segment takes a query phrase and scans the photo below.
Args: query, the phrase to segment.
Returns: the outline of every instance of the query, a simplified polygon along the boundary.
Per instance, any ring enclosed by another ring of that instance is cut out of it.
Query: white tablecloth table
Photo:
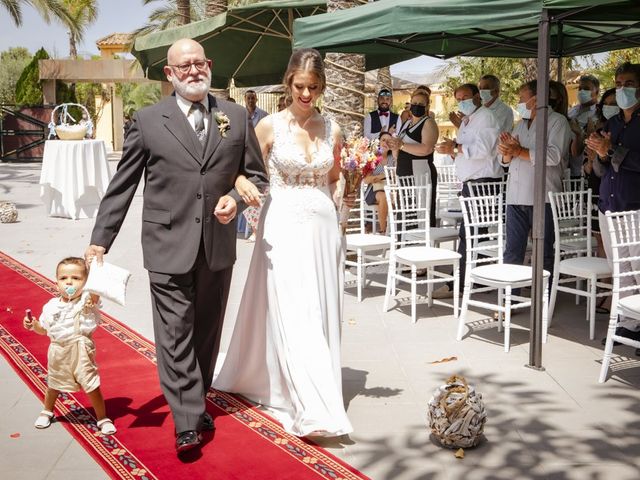
[[[49,216],[55,216],[75,219],[84,218],[92,218],[96,216],[100,201],[103,196],[112,177],[108,165],[105,145],[102,140],[79,140],[75,141],[55,140],[47,140],[45,144],[40,181],[41,189],[41,197]]]

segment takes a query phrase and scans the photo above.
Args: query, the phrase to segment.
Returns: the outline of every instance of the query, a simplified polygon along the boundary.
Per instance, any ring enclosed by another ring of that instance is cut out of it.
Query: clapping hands
[[[606,157],[608,152],[611,147],[611,136],[610,132],[594,132],[586,139],[585,143],[588,148],[596,152],[601,159],[603,159]]]
[[[503,157],[503,161],[508,164],[514,156],[519,156],[523,149],[521,145],[517,136],[514,136],[507,132],[501,132],[499,139],[498,151]]]
[[[459,112],[452,112],[449,114],[449,118],[453,125],[457,128],[459,128],[463,119],[465,115],[463,113]]]

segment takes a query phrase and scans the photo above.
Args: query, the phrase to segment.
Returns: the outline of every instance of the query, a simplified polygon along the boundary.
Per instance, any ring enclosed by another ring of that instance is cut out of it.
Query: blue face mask
[[[622,87],[616,89],[616,102],[618,106],[622,109],[628,109],[634,107],[639,101],[636,97],[636,88],[632,87]]]
[[[493,97],[491,93],[491,90],[485,89],[481,89],[479,92],[482,103],[485,104],[489,102],[493,99]]]
[[[458,110],[464,114],[465,115],[470,115],[475,111],[477,107],[476,106],[473,102],[472,98],[464,100],[458,102]]]
[[[520,116],[524,119],[530,119],[532,114],[531,110],[526,107],[526,102],[520,102],[516,107],[516,109]]]
[[[580,89],[577,94],[577,97],[580,104],[585,104],[591,101],[592,99],[592,95],[591,90],[588,90]]]
[[[620,112],[620,108],[616,105],[603,105],[602,109],[602,113],[605,118],[609,119],[616,115]]]
[[[65,287],[65,293],[69,298],[76,294],[77,292],[77,288],[73,286],[69,286]]]

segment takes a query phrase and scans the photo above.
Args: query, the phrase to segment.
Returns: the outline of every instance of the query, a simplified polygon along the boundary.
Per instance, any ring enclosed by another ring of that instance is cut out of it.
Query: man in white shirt
[[[536,152],[536,97],[537,81],[533,80],[524,84],[519,90],[520,100],[518,111],[522,118],[516,125],[511,133],[501,132],[498,150],[502,157],[502,163],[509,166],[506,200],[506,244],[503,263],[523,265],[529,235],[533,221],[533,217],[535,162],[541,160],[546,161],[545,218],[544,247],[544,269],[553,274],[554,252],[554,230],[551,210],[547,192],[562,192],[563,159],[569,148],[571,137],[569,123],[564,116],[550,109],[548,111],[548,144],[546,152]]]
[[[500,81],[496,76],[487,74],[481,77],[478,83],[478,88],[480,92],[480,97],[483,105],[489,109],[495,116],[499,124],[500,132],[510,132],[513,127],[514,117],[512,108],[506,104],[499,98],[500,92]]]
[[[253,90],[246,90],[244,97],[245,105],[250,119],[254,127],[254,129],[260,120],[268,115],[269,113],[257,107],[257,93]]]
[[[390,111],[390,107],[392,103],[392,92],[384,87],[379,91],[377,99],[378,105],[377,109],[368,113],[364,119],[364,136],[372,140],[378,138],[381,132],[389,131],[393,128],[393,132],[398,132],[401,126],[399,116],[395,113]]]
[[[596,112],[596,105],[598,101],[600,82],[594,75],[584,75],[579,78],[579,85],[577,94],[578,104],[568,110],[568,117],[578,137],[578,145],[581,145],[583,139],[587,137],[593,130],[598,120]],[[578,178],[582,176],[583,158],[583,152],[580,146],[576,156],[569,156],[569,165],[571,178]],[[579,138],[580,132],[583,138]],[[591,128],[587,127],[591,124]]]
[[[456,174],[463,183],[462,195],[466,197],[470,196],[469,182],[493,182],[501,180],[504,171],[499,161],[497,148],[500,132],[499,124],[494,114],[487,108],[482,106],[478,86],[468,83],[457,87],[454,92],[459,111],[464,115],[460,124],[457,138],[453,140],[446,138],[436,146],[437,153],[450,155],[453,159],[456,167]],[[460,278],[464,285],[466,269],[466,248],[464,224],[460,225],[458,251],[462,257],[460,268]],[[434,298],[445,298],[452,296],[452,285],[446,285],[433,292]]]

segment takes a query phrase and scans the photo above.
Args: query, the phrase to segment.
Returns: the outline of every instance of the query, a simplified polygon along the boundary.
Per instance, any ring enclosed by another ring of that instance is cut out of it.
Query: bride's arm
[[[341,202],[340,193],[338,188],[338,183],[340,179],[340,174],[341,170],[340,165],[340,156],[343,143],[343,135],[341,129],[337,123],[332,121],[332,127],[331,134],[333,138],[333,151],[334,163],[332,168],[330,171],[328,176],[330,192],[334,202],[338,207]]]
[[[269,116],[260,121],[256,127],[255,131],[260,147],[262,157],[267,173],[268,171],[267,159],[273,144],[273,128],[271,116]],[[259,198],[260,192],[257,187],[241,173],[236,179],[234,186],[246,204],[252,206],[259,207],[260,203]]]

